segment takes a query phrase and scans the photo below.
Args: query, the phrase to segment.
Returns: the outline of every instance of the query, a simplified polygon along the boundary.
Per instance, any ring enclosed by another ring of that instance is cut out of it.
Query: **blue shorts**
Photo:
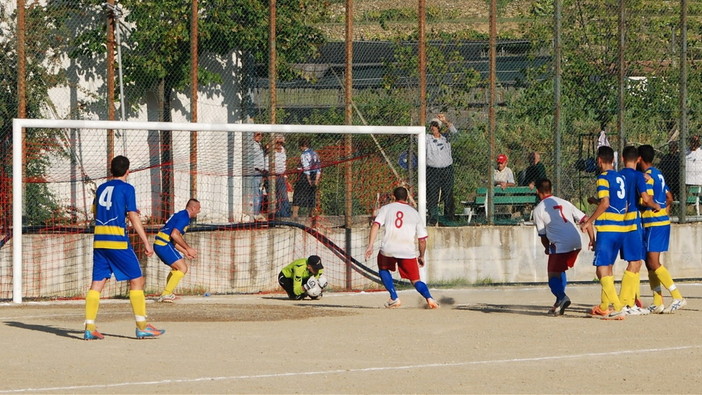
[[[160,246],[155,244],[153,245],[154,251],[161,261],[167,265],[170,266],[177,261],[183,259],[182,255],[170,242],[164,246]]]
[[[617,258],[618,253],[622,247],[627,232],[597,232],[594,257],[593,266],[609,266],[614,264]]]
[[[624,260],[631,262],[645,259],[645,250],[643,242],[643,228],[640,228],[634,231],[627,232],[620,250],[620,257]]]
[[[130,280],[142,277],[142,271],[137,257],[132,248],[126,249],[108,249],[98,248],[93,250],[93,270],[92,281],[100,281],[110,278],[113,273],[117,281],[123,281]]]
[[[670,225],[665,225],[663,226],[653,226],[644,229],[644,247],[646,252],[664,252],[668,251],[670,235]]]

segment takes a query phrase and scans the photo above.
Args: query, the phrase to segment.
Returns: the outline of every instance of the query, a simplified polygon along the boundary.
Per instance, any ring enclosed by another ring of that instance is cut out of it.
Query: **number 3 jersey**
[[[566,200],[553,196],[548,196],[539,203],[535,208],[533,214],[534,222],[538,235],[547,237],[552,246],[550,253],[567,253],[582,248],[580,232],[575,223],[581,222],[586,215]]]
[[[135,190],[132,185],[117,179],[113,179],[99,186],[96,192],[96,197],[93,206],[93,211],[95,215],[94,248],[111,249],[129,249],[128,236],[126,222],[126,213],[132,211],[137,212]]]
[[[424,239],[428,237],[427,231],[417,211],[407,203],[395,202],[386,205],[380,208],[374,222],[384,227],[384,234],[380,249],[381,254],[388,257],[410,259],[418,256],[415,244],[417,239]]]

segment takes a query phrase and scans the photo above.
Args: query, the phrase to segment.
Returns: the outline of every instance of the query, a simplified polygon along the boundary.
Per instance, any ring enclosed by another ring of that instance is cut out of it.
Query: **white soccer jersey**
[[[407,203],[395,202],[386,205],[380,208],[374,222],[378,223],[381,227],[384,226],[384,234],[380,249],[380,253],[385,256],[397,258],[416,258],[418,255],[416,245],[417,239],[422,239],[428,236],[427,231],[417,211]]]
[[[546,236],[550,242],[555,245],[555,253],[565,253],[582,248],[581,235],[577,225],[585,216],[585,214],[568,201],[554,196],[549,196],[540,202],[535,208],[533,214],[534,222],[539,236]]]

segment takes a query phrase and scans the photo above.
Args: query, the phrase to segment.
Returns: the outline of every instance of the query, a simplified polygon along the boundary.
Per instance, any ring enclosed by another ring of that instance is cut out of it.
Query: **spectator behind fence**
[[[497,158],[497,169],[494,170],[494,185],[502,187],[503,189],[508,187],[515,186],[515,182],[513,173],[511,169],[507,167],[508,159],[507,155],[503,154],[499,154]]]
[[[669,188],[675,199],[679,199],[680,174],[679,170],[680,166],[679,149],[677,141],[672,141],[668,143],[668,153],[662,156],[660,160],[659,167],[664,177]]]
[[[274,135],[272,143],[273,154],[274,162],[272,168],[275,175],[276,213],[276,217],[291,217],[291,211],[290,202],[288,198],[288,185],[286,171],[287,156],[285,146],[285,137],[281,132]],[[272,181],[272,177],[269,177],[268,183]]]
[[[440,197],[444,204],[444,217],[452,221],[455,214],[455,208],[453,196],[453,191],[454,175],[450,136],[458,132],[451,122],[447,120],[444,114],[438,114],[437,118],[432,119],[429,125],[430,133],[426,135],[426,156],[427,170],[426,177],[427,207],[429,211],[429,224],[434,225],[438,223],[438,205]],[[447,131],[442,133],[442,127],[444,123],[447,127]]]
[[[247,148],[248,155],[245,168],[245,173],[247,177],[245,177],[246,192],[248,197],[251,198],[251,208],[249,213],[254,220],[261,221],[265,221],[266,217],[261,214],[261,210],[263,202],[263,178],[268,174],[268,160],[262,145],[261,141],[263,137],[263,133],[259,132],[254,132],[252,138],[248,141]]]
[[[692,136],[689,140],[690,151],[686,156],[685,183],[687,185],[702,186],[702,149],[700,149],[700,140],[699,136]]]
[[[313,218],[316,204],[316,190],[319,184],[321,176],[321,162],[319,156],[310,146],[310,138],[302,138],[299,143],[299,148],[302,152],[300,158],[300,164],[298,167],[299,175],[294,189],[292,213],[293,220],[298,217],[300,207],[309,208],[308,216]]]
[[[528,155],[528,160],[530,164],[524,171],[520,173],[519,185],[524,186],[528,186],[533,189],[535,186],[537,180],[546,179],[546,173],[544,165],[540,161],[540,154],[537,152],[530,152]]]

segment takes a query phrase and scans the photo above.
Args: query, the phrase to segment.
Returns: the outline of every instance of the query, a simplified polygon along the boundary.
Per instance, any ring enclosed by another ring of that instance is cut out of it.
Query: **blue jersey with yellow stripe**
[[[598,175],[597,180],[597,195],[598,199],[609,198],[609,206],[595,221],[595,227],[598,232],[626,232],[636,229],[635,219],[627,218],[627,195],[625,178],[619,173],[613,170],[607,170]]]
[[[178,229],[181,235],[185,234],[190,224],[190,217],[187,210],[181,210],[170,217],[156,235],[154,245],[160,246],[164,246],[172,242],[170,235],[174,229]]]
[[[665,182],[663,174],[656,167],[650,167],[645,172],[649,177],[647,180],[647,192],[652,198],[654,202],[660,205],[661,210],[654,212],[654,210],[650,208],[646,208],[642,213],[642,221],[644,228],[656,226],[663,226],[670,225],[670,220],[667,211],[666,200],[669,189]]]
[[[633,220],[636,224],[638,229],[641,227],[640,213],[638,209],[639,205],[639,201],[641,194],[647,191],[648,187],[643,173],[631,168],[624,168],[620,170],[620,174],[625,177],[626,190],[627,212],[625,217],[627,221]]]
[[[96,192],[95,199],[93,203],[93,211],[95,215],[94,244],[94,248],[107,249],[116,249],[123,250],[129,248],[129,241],[126,222],[128,212],[137,212],[135,189],[132,185],[118,179],[113,179],[99,186]]]

